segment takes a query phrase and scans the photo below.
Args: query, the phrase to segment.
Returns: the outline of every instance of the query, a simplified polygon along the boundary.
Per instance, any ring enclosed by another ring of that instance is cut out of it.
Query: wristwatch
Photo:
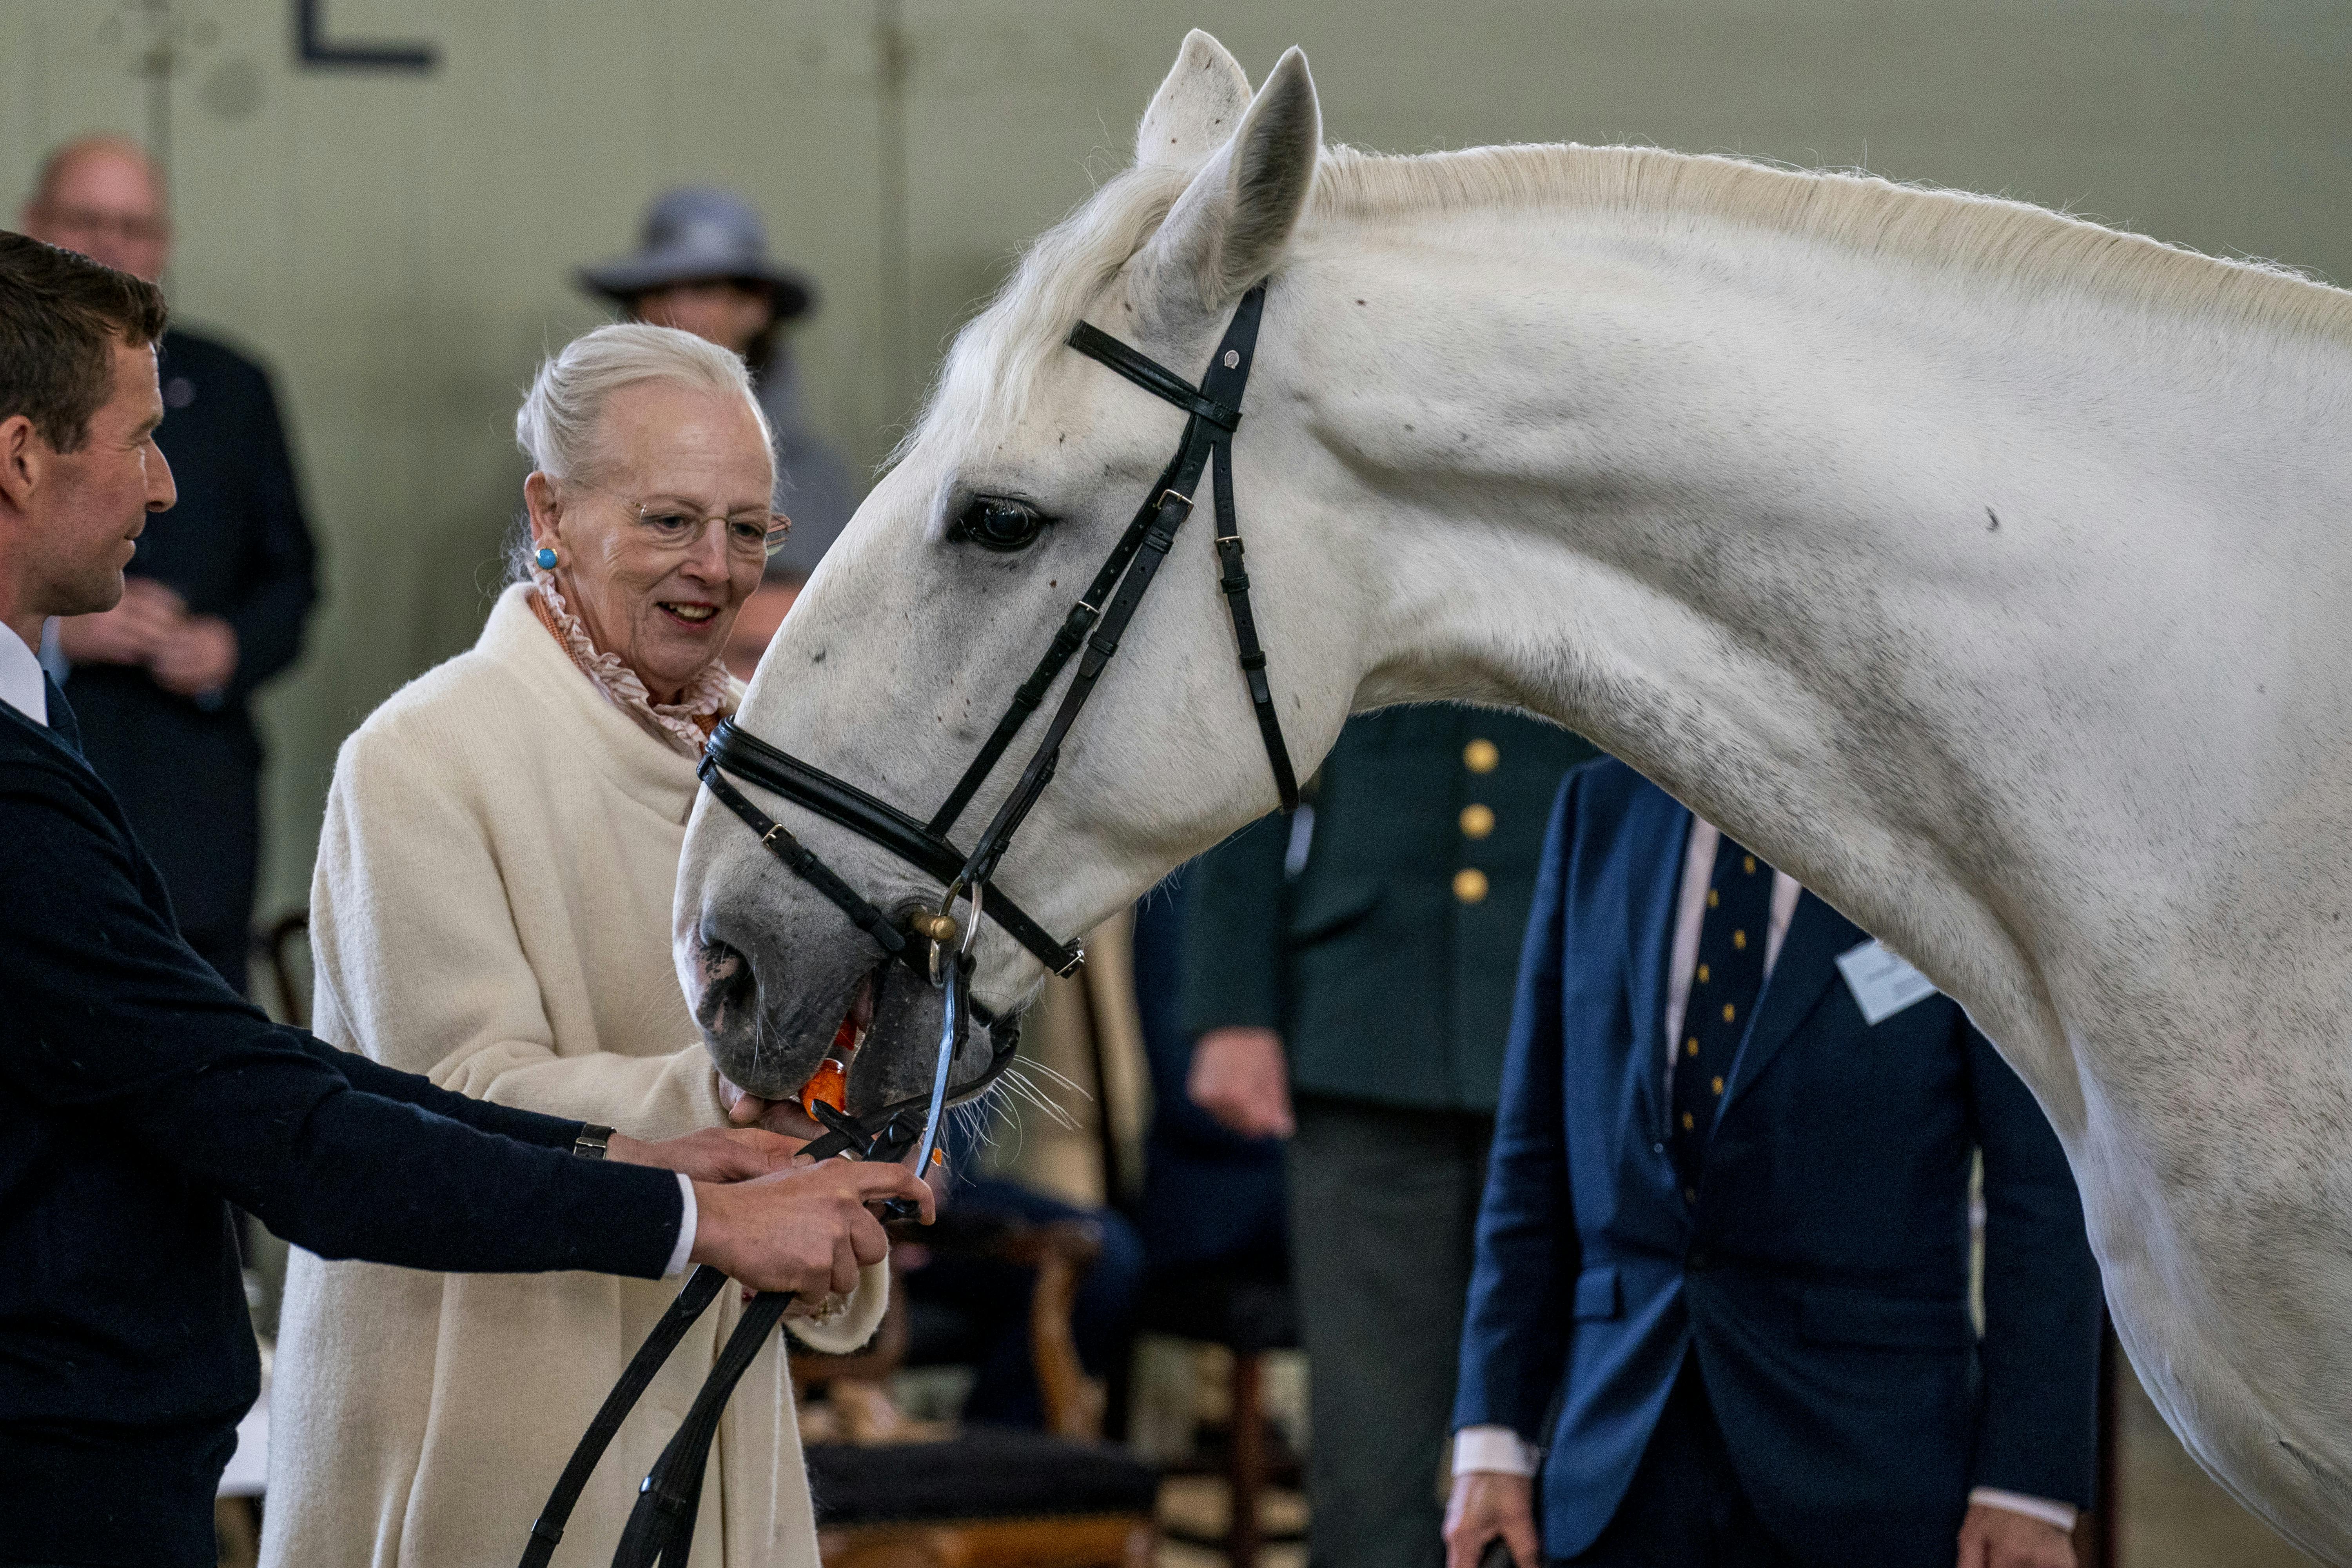
[[[583,1124],[572,1147],[572,1153],[583,1157],[601,1160],[606,1158],[610,1140],[614,1131],[612,1127],[594,1124]]]

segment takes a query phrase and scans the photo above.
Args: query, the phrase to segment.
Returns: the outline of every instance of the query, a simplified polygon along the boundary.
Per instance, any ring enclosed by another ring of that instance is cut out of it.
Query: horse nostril
[[[713,1036],[723,1036],[733,1028],[756,1026],[757,979],[752,965],[741,952],[717,938],[706,936],[699,940],[696,957],[701,991],[697,1011],[699,1023]]]

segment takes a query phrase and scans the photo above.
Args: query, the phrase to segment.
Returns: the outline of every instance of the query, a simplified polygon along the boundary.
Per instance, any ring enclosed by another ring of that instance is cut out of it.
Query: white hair
[[[773,432],[754,392],[743,360],[736,353],[682,331],[641,322],[602,326],[579,337],[542,363],[516,416],[516,439],[536,468],[558,479],[589,479],[599,463],[598,438],[605,404],[614,394],[630,385],[656,381],[742,398],[773,452]]]

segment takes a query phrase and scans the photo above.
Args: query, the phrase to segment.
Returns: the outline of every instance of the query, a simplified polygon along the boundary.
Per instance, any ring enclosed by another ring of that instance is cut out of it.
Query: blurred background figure
[[[1596,753],[1575,734],[1526,716],[1449,704],[1392,709],[1352,720],[1318,773],[1310,814],[1265,819],[1195,862],[1182,954],[1181,1019],[1193,1040],[1189,1097],[1235,1134],[1287,1139],[1292,1276],[1309,1374],[1309,1562],[1318,1568],[1434,1568],[1444,1560],[1438,1485],[1455,1387],[1452,1346],[1460,1331],[1520,948],[1551,798],[1564,772]]]
[[[1017,1179],[983,1171],[979,1128],[964,1120],[950,1131],[950,1165],[959,1174],[941,1197],[940,1227],[902,1251],[902,1276],[910,1302],[910,1364],[969,1363],[977,1374],[959,1413],[965,1422],[1041,1428],[1049,1424],[1034,1360],[1031,1325],[1039,1270],[1034,1265],[985,1244],[1000,1235],[1061,1225],[1086,1226],[1097,1250],[1079,1281],[1070,1310],[1070,1326],[1082,1370],[1099,1384],[1114,1383],[1129,1343],[1131,1322],[1143,1267],[1142,1249],[1132,1224],[1109,1206],[1074,1204]]]
[[[174,322],[159,345],[165,421],[157,437],[179,485],[179,505],[150,520],[127,572],[126,594],[116,610],[56,621],[46,651],[80,720],[87,758],[120,799],[134,830],[163,872],[181,930],[191,945],[236,988],[244,992],[259,853],[262,748],[247,708],[251,694],[298,658],[315,596],[314,552],[268,372],[253,359]],[[23,232],[152,281],[160,281],[171,254],[172,225],[163,177],[135,143],[104,135],[69,142],[50,154],[19,220]]]
[[[748,204],[730,191],[688,186],[661,194],[646,211],[636,253],[580,269],[583,287],[614,302],[627,319],[684,330],[744,356],[775,436],[777,468],[775,509],[793,520],[791,532],[759,590],[743,607],[730,640],[727,661],[737,677],[747,679],[798,590],[853,513],[862,492],[846,464],[808,426],[787,339],[790,326],[814,310],[815,288],[806,276],[771,258],[764,223]]]

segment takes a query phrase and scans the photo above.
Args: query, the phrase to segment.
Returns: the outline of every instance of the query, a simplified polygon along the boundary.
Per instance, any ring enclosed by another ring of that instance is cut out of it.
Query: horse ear
[[[1247,76],[1234,57],[1211,35],[1195,28],[1186,36],[1176,62],[1153,98],[1137,129],[1136,163],[1191,171],[1198,168],[1229,140],[1252,98]]]
[[[1155,320],[1174,325],[1192,314],[1218,312],[1273,270],[1311,193],[1321,144],[1319,105],[1305,56],[1296,47],[1285,54],[1243,116],[1232,138],[1200,168],[1159,231],[1138,256],[1135,275],[1139,306]]]

